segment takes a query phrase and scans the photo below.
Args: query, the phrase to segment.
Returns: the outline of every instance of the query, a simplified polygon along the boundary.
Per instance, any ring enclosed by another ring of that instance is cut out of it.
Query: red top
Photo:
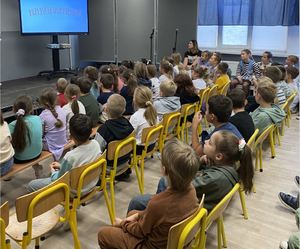
[[[66,99],[65,98],[64,93],[57,93],[57,105],[60,105],[62,107],[68,103]]]

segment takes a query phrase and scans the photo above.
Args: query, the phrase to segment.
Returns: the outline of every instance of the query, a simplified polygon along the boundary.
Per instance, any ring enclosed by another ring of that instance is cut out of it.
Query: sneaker
[[[288,249],[288,242],[286,241],[281,241],[279,245],[279,248],[282,249]]]
[[[282,192],[280,192],[278,196],[279,198],[279,199],[283,205],[289,209],[294,212],[296,212],[296,210],[298,207],[297,198],[292,196],[288,194],[286,194]]]
[[[297,186],[300,187],[300,176],[295,176],[295,178],[294,179]]]

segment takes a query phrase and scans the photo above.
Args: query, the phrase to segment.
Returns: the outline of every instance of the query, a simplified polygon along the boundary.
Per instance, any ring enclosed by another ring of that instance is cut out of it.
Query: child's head
[[[135,64],[134,71],[134,72],[137,77],[137,78],[141,78],[146,79],[148,78],[148,73],[147,66],[143,63],[142,62],[138,62]]]
[[[286,61],[286,65],[288,66],[292,66],[296,65],[299,61],[299,58],[297,56],[293,55],[289,55],[288,57],[287,55]]]
[[[246,96],[245,92],[241,89],[239,88],[235,88],[228,93],[228,97],[231,99],[232,103],[233,109],[240,109],[245,107],[246,103]]]
[[[73,84],[78,85],[79,83],[78,82],[78,78],[79,80],[80,76],[72,76],[70,79],[70,84]]]
[[[181,59],[181,54],[179,53],[174,53],[170,56],[172,57],[174,64],[173,62],[174,67],[175,65],[179,65],[181,63],[182,57]]]
[[[63,126],[63,122],[59,119],[58,118],[58,114],[55,109],[57,96],[56,91],[52,88],[46,88],[42,90],[42,91],[39,98],[40,104],[41,104],[52,113],[52,115],[56,118],[57,122],[56,121],[55,126],[56,128],[60,128]]]
[[[79,98],[80,94],[80,89],[77,85],[73,84],[70,84],[66,87],[65,92],[65,96],[68,102],[71,102],[71,109],[74,114],[78,114],[79,112],[79,107],[77,99]]]
[[[208,61],[211,56],[211,53],[207,50],[206,50],[202,52],[201,55],[201,60],[204,61]]]
[[[108,115],[110,119],[116,119],[121,117],[125,111],[126,105],[126,100],[121,95],[117,94],[113,94],[108,98],[107,102],[106,107],[107,116]]]
[[[289,79],[293,80],[298,77],[299,73],[299,71],[296,67],[290,66],[289,65],[286,69],[286,77],[287,81]]]
[[[80,145],[88,141],[90,136],[92,132],[92,124],[91,120],[87,115],[83,114],[75,114],[70,120],[69,125],[70,133],[71,137],[77,145]]]
[[[262,56],[261,58],[261,62],[266,65],[270,63],[272,59],[273,56],[271,52],[269,51],[265,51]]]
[[[101,75],[104,74],[110,74],[112,75],[114,79],[113,84],[113,90],[116,94],[118,91],[118,69],[111,64],[111,65],[105,65],[100,67],[99,73],[100,77],[98,78],[101,78]]]
[[[134,91],[138,85],[137,79],[135,75],[134,74],[133,70],[129,69],[128,69],[123,72],[122,77],[124,81],[124,84],[127,85],[128,89],[128,95],[133,97]]]
[[[163,81],[160,85],[160,95],[163,97],[170,97],[175,95],[177,88],[176,84],[172,81]]]
[[[223,62],[221,63],[219,63],[217,67],[217,71],[221,74],[227,74],[228,68],[229,67],[227,63]]]
[[[172,78],[173,74],[173,67],[171,63],[169,61],[163,60],[162,62],[161,60],[160,67],[160,73],[162,74],[166,74],[170,77],[168,78]]]
[[[123,60],[121,63],[121,65],[125,66],[128,70],[129,69],[133,70],[134,68],[134,62],[130,60]]]
[[[281,79],[279,80],[284,81],[286,77],[286,68],[282,65],[277,65],[277,66],[281,72]]]
[[[103,89],[110,90],[112,90],[114,82],[114,79],[112,75],[111,74],[103,73],[105,74],[101,74],[100,82],[101,82]]]
[[[151,64],[147,65],[148,74],[150,78],[152,78],[156,77],[157,71],[157,69],[155,65]]]
[[[282,77],[282,74],[280,69],[276,66],[270,66],[265,69],[265,74],[264,74],[265,76],[270,78],[273,82],[274,83],[276,83],[280,81]]]
[[[205,155],[217,165],[232,166],[236,166],[236,162],[240,161],[240,165],[237,170],[245,191],[246,193],[251,192],[253,185],[252,181],[254,174],[254,169],[252,159],[252,154],[251,150],[247,145],[244,140],[240,140],[232,133],[228,131],[218,131],[212,134],[210,139],[205,141],[204,148],[203,150]]]
[[[58,92],[60,93],[64,93],[65,89],[68,84],[67,80],[64,78],[60,78],[57,80],[56,87]]]
[[[15,101],[13,106],[13,110],[16,114],[16,122],[14,131],[12,134],[12,144],[14,148],[17,152],[20,152],[24,150],[26,146],[26,138],[28,138],[28,141],[31,142],[31,139],[30,135],[29,130],[24,120],[24,116],[25,116],[31,113],[33,109],[32,99],[28,96],[24,95],[23,96],[19,96]],[[56,97],[56,92],[55,95]]]
[[[95,67],[91,66],[87,66],[84,70],[83,72],[84,76],[89,78],[91,82],[93,82],[97,80],[98,78],[98,69]]]
[[[196,68],[192,70],[192,79],[206,79],[208,76],[208,68],[203,66],[197,66]]]
[[[264,102],[269,104],[273,103],[276,96],[277,90],[276,86],[270,78],[266,77],[260,77],[262,78],[258,79],[258,83],[257,90],[255,95],[255,99],[258,104],[260,104]]]
[[[224,123],[228,122],[232,112],[232,103],[231,99],[226,96],[222,95],[217,95],[210,97],[208,101],[208,105],[206,109],[206,115],[207,121],[214,124],[217,123]]]
[[[210,57],[209,62],[212,66],[215,66],[219,64],[221,60],[221,56],[219,54],[215,54],[215,53]]]
[[[190,94],[194,93],[195,92],[195,88],[191,79],[189,75],[187,74],[183,74],[179,73],[181,74],[176,75],[174,79],[175,84],[176,82],[177,88],[180,92],[184,91]]]
[[[244,61],[248,61],[251,56],[251,51],[248,49],[243,49],[241,52],[241,59]]]
[[[78,81],[78,85],[80,89],[80,92],[83,94],[87,94],[89,93],[92,86],[92,84],[90,80],[86,77],[80,77],[79,79],[78,77],[77,83]]]
[[[137,110],[140,108],[144,108],[146,109],[144,115],[145,118],[150,126],[152,126],[156,124],[157,122],[157,113],[153,105],[152,100],[152,92],[148,87],[144,86],[140,86],[136,88],[134,93],[133,100],[135,109]]]
[[[161,161],[162,167],[166,176],[168,177],[169,184],[171,188],[176,191],[185,191],[189,187],[197,172],[200,164],[200,160],[196,153],[192,148],[192,147],[182,142],[177,139],[172,139],[166,143],[162,151],[162,156]]]
[[[196,40],[190,40],[188,44],[188,48],[190,52],[191,51],[193,53],[197,53],[199,49],[198,48],[198,44]]]

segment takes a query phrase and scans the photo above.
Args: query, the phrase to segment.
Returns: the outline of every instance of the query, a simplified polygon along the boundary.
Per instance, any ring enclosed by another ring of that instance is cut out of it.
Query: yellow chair
[[[199,101],[196,109],[196,113],[198,111],[201,111],[203,104],[204,103],[206,103],[210,89],[211,88],[206,88],[202,93],[201,91],[201,96],[199,93]],[[198,134],[201,134],[202,132],[202,125],[200,122],[198,129]],[[207,123],[206,119],[204,122],[207,124]],[[205,120],[205,117],[204,118]]]
[[[114,216],[112,212],[111,205],[111,201],[109,198],[106,187],[106,150],[97,160],[91,163],[78,167],[71,169],[70,174],[70,184],[71,192],[76,191],[76,196],[71,196],[72,202],[72,206],[71,215],[75,216],[74,220],[76,221],[76,213],[77,209],[80,205],[84,206],[90,199],[94,197],[98,190],[103,192],[111,222],[113,225],[113,221]],[[101,179],[101,186],[96,186],[96,183]]]
[[[220,95],[222,95],[226,96],[228,92],[228,90],[230,86],[230,82],[226,83],[220,90]]]
[[[205,247],[206,238],[205,231],[206,225],[207,209],[203,208],[204,200],[204,194],[197,210],[191,215],[187,218],[171,227],[168,234],[168,238],[167,249],[176,249],[191,248],[204,249]]]
[[[223,219],[223,213],[227,207],[230,201],[233,196],[240,188],[240,184],[236,183],[232,190],[214,207],[212,211],[208,214],[206,223],[207,225],[207,230],[211,224],[216,220],[217,222],[217,231],[218,245],[218,249],[222,249],[222,244],[225,248],[227,247],[227,243],[225,233]]]
[[[188,142],[188,130],[191,126],[192,124],[191,122],[187,120],[188,116],[189,116],[195,113],[196,109],[196,104],[183,104],[181,108],[181,120],[182,122],[180,130],[180,136],[181,140],[186,142],[187,144]]]
[[[37,191],[20,197],[16,199],[16,214],[11,216],[10,217],[10,223],[6,229],[6,233],[19,244],[21,245],[22,249],[26,249],[32,240],[35,240],[35,248],[39,248],[40,237],[47,233],[55,227],[58,222],[68,222],[73,236],[75,249],[80,249],[81,247],[77,232],[76,222],[70,214],[70,191],[68,186],[70,181],[68,172],[60,178],[49,185]],[[59,211],[55,207],[62,203],[65,203],[64,208],[64,214],[62,217]]]
[[[254,148],[256,156],[255,161],[255,170],[258,170],[258,162],[259,160],[260,168],[260,172],[263,172],[262,155],[262,146],[264,141],[269,137],[271,150],[272,152],[272,146],[274,146],[273,139],[273,135],[272,131],[274,130],[275,125],[271,125],[265,129],[257,138],[254,144]]]
[[[163,134],[161,144],[163,148],[164,143],[170,139],[174,137],[180,138],[180,127],[181,113],[179,112],[173,112],[171,113],[165,114],[163,115],[163,119],[161,123],[163,126]]]
[[[295,97],[296,97],[297,93],[293,93],[286,101],[281,107],[285,112],[286,113],[286,117],[285,117],[284,121],[281,126],[281,134],[283,137],[284,133],[284,127],[283,123],[284,123],[288,126],[286,127],[290,127],[290,123],[291,115],[290,106],[293,102]]]
[[[158,150],[159,150],[161,154],[162,150],[162,146],[163,128],[165,128],[161,125],[157,125],[159,126],[153,126],[145,128],[142,131],[142,136],[141,141],[144,146],[143,150],[141,155],[137,155],[137,160],[139,167],[140,172],[138,175],[140,179],[138,182],[139,184],[140,193],[143,194],[144,192],[144,162],[146,157],[149,156],[153,156],[154,153]],[[150,150],[148,149],[151,144],[155,144],[155,146]]]
[[[134,132],[126,138],[122,140],[113,141],[108,144],[107,151],[107,161],[113,161],[113,165],[111,169],[110,166],[107,170],[106,179],[110,186],[110,193],[112,216],[111,220],[114,220],[116,212],[115,211],[115,204],[114,183],[115,177],[122,174],[129,168],[135,167],[134,168],[137,176],[139,188],[141,186],[141,182],[137,165],[136,150],[136,143],[135,134]],[[127,162],[121,165],[118,165],[118,159],[129,154],[131,154],[130,162]]]
[[[208,105],[208,101],[210,97],[214,96],[219,94],[217,85],[213,85],[209,90],[209,91],[205,100],[206,107],[206,109]],[[206,129],[207,128],[209,124],[208,123],[205,115],[204,117],[204,121]]]
[[[9,205],[7,201],[0,207],[0,243],[2,249],[9,249],[11,248],[10,244],[10,240],[8,239],[6,240],[5,234],[5,230],[9,223]]]

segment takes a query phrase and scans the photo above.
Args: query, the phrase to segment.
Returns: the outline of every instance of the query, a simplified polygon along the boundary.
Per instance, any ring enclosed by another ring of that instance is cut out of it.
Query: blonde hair
[[[261,95],[262,99],[268,103],[273,103],[276,96],[277,90],[276,86],[270,78],[266,77],[261,77],[258,81],[258,83],[257,92]]]
[[[117,94],[113,94],[108,98],[106,106],[107,110],[107,113],[109,117],[114,119],[117,118],[121,117],[125,111],[126,105],[126,100],[121,95]]]
[[[78,114],[79,112],[79,108],[78,99],[80,96],[80,89],[77,85],[73,84],[69,84],[66,88],[65,91],[65,96],[69,103],[70,101],[71,103],[71,109],[74,114]]]
[[[175,95],[177,89],[177,85],[172,81],[163,81],[160,85],[160,90],[164,97],[170,97]]]
[[[145,79],[148,78],[148,72],[147,67],[144,63],[140,62],[139,62],[137,63],[136,63],[134,68],[134,72],[137,77],[137,78],[141,78]]]
[[[173,64],[175,65],[179,65],[181,61],[181,54],[179,53],[173,53],[171,56],[173,60]]]
[[[67,80],[64,78],[60,78],[57,80],[56,87],[58,92],[60,93],[64,93],[65,89],[68,84]]]
[[[196,153],[192,148],[192,147],[188,145],[177,139],[170,139],[165,145],[162,152],[162,156],[161,161],[163,167],[164,165],[166,175],[169,177],[171,188],[176,191],[185,191],[189,187],[197,172],[200,164],[200,160]]]
[[[164,72],[171,81],[173,78],[173,66],[170,62],[166,60],[162,60],[160,64],[160,68],[163,72],[163,74]]]
[[[140,86],[136,88],[134,94],[134,103],[135,109],[144,108],[146,109],[144,115],[145,118],[150,126],[152,126],[156,124],[157,122],[157,113],[153,105],[152,100],[152,92],[148,87],[142,86]]]

